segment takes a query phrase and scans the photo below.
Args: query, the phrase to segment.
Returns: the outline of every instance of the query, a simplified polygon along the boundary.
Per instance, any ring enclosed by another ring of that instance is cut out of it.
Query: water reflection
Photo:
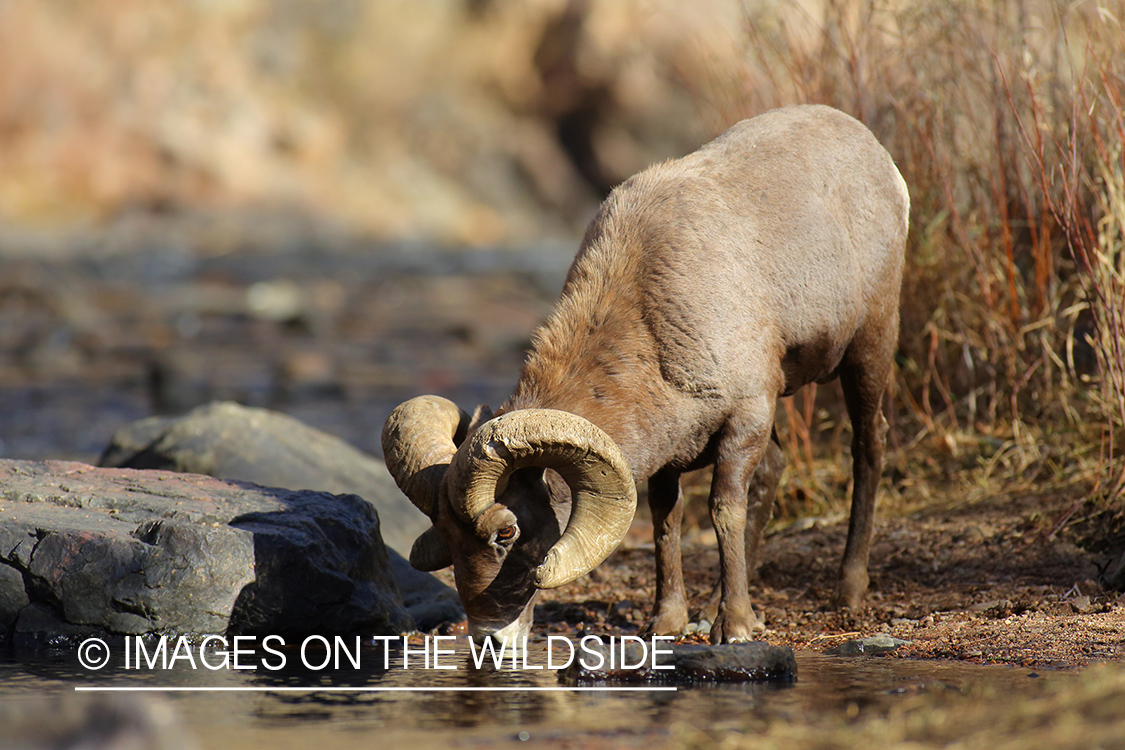
[[[436,741],[445,733],[454,736],[504,736],[533,729],[537,738],[571,736],[581,732],[624,734],[638,741],[654,733],[662,737],[677,720],[700,726],[721,725],[739,717],[802,722],[802,718],[834,711],[849,716],[857,710],[879,710],[918,692],[959,691],[985,681],[1015,689],[1032,682],[1026,669],[882,658],[846,658],[807,653],[798,655],[799,680],[793,684],[706,685],[680,688],[677,692],[533,692],[527,688],[560,687],[554,672],[546,670],[474,669],[466,646],[458,645],[453,670],[402,669],[398,651],[365,646],[359,668],[312,670],[289,658],[284,669],[137,671],[117,661],[99,672],[86,672],[68,655],[0,659],[0,704],[22,703],[30,708],[46,694],[79,701],[86,693],[74,694],[74,686],[91,686],[256,688],[264,692],[223,692],[163,693],[181,721],[207,747],[250,747],[265,743],[289,747],[298,735],[304,744],[315,740],[320,750],[354,746],[355,733],[380,740],[381,746],[411,746],[418,735]],[[506,692],[440,692],[440,688],[512,688]],[[546,663],[544,646],[532,644],[532,663]],[[390,687],[429,688],[432,692],[381,692]],[[333,692],[333,688],[372,688],[371,692]],[[283,692],[288,688],[317,688],[310,692]],[[1068,675],[1051,675],[1049,679],[1066,679]]]

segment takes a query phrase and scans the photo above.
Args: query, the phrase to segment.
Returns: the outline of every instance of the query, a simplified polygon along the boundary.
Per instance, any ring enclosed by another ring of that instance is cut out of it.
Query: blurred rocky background
[[[911,190],[912,214],[898,368],[892,400],[888,492],[903,507],[960,493],[1051,492],[1074,498],[1073,511],[1043,521],[1048,531],[1077,519],[1104,529],[1125,513],[1125,317],[1122,313],[1125,211],[1125,33],[1123,0],[1063,5],[1045,0],[695,0],[87,0],[0,0],[0,457],[95,459],[116,427],[153,414],[176,414],[217,398],[279,409],[377,454],[380,424],[395,403],[418,393],[438,392],[467,405],[501,402],[518,376],[531,331],[549,310],[588,219],[608,189],[651,162],[689,152],[738,119],[783,104],[820,101],[865,121],[894,156]],[[782,401],[778,430],[791,465],[782,486],[782,509],[797,515],[843,508],[850,437],[834,384]]]
[[[0,3],[0,132],[3,142],[0,212],[5,221],[35,226],[116,221],[151,212],[293,212],[368,235],[479,244],[575,234],[607,188],[651,162],[695,148],[722,124],[700,120],[686,75],[732,51],[740,20],[739,4],[572,0],[192,0],[170,4],[153,0],[99,0],[78,4],[52,1]],[[211,253],[228,249],[232,238],[219,229],[205,240]]]
[[[29,2],[0,0],[0,456],[94,460],[115,427],[151,413],[178,413],[215,398],[281,408],[377,453],[380,423],[394,403],[417,392],[438,391],[465,401],[500,401],[515,380],[532,329],[549,308],[587,220],[610,187],[648,163],[689,151],[722,129],[722,117],[701,114],[691,78],[711,69],[715,56],[732,55],[742,13],[738,4],[564,0],[288,0]]]

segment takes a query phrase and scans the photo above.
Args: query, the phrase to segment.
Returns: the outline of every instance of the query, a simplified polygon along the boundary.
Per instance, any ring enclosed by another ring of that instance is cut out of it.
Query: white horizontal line
[[[114,686],[77,686],[73,689],[77,692],[253,692],[268,693],[272,692],[347,693],[414,692],[676,692],[677,686],[629,686],[599,687],[595,686],[561,687],[490,687],[486,686],[474,687],[467,686],[461,687],[300,687],[284,686],[270,687],[248,686],[194,687]]]

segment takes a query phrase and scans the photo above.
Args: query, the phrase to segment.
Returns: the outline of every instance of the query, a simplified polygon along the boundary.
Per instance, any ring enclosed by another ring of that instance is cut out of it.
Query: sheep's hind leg
[[[883,329],[871,327],[855,339],[846,354],[840,370],[840,377],[848,413],[853,427],[852,455],[853,459],[853,494],[848,534],[837,587],[832,602],[839,607],[858,608],[868,586],[868,561],[874,526],[876,495],[881,476],[885,439],[888,427],[882,411],[883,397],[890,378],[892,360],[898,329],[898,317],[896,312]]]

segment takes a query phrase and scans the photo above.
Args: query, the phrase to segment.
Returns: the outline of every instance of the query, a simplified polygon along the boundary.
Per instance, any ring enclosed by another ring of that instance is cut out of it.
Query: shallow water
[[[178,414],[211,400],[227,400],[280,410],[378,455],[380,426],[395,405],[419,393],[439,393],[468,408],[482,402],[498,406],[514,386],[533,327],[548,314],[575,248],[542,246],[514,251],[349,245],[338,253],[324,248],[283,247],[210,256],[157,247],[122,255],[91,253],[57,259],[7,258],[0,231],[0,457],[37,460],[59,458],[95,462],[116,429],[152,414]]]
[[[1027,669],[876,657],[847,658],[808,653],[798,654],[799,679],[793,684],[738,684],[681,686],[672,693],[640,689],[610,692],[564,690],[553,671],[529,669],[473,670],[467,650],[461,646],[445,661],[455,669],[401,668],[401,650],[390,651],[391,670],[383,671],[383,651],[365,647],[361,668],[313,670],[288,666],[300,662],[292,649],[284,671],[184,668],[167,671],[124,669],[120,657],[103,671],[84,670],[70,653],[22,660],[9,657],[0,663],[0,703],[11,710],[22,704],[29,710],[39,710],[46,695],[78,702],[96,694],[75,691],[80,687],[179,688],[225,688],[212,691],[156,693],[156,699],[170,705],[192,741],[204,748],[303,747],[331,750],[373,743],[381,747],[473,745],[489,746],[528,739],[551,746],[650,746],[670,740],[671,727],[679,721],[714,730],[745,725],[749,721],[800,723],[831,712],[849,718],[863,711],[886,712],[906,696],[928,693],[959,694],[986,683],[1016,693],[1044,680],[1071,679],[1068,674],[1050,673],[1041,678]],[[545,664],[545,646],[532,644],[528,663]],[[386,688],[425,688],[418,692],[395,692]]]

